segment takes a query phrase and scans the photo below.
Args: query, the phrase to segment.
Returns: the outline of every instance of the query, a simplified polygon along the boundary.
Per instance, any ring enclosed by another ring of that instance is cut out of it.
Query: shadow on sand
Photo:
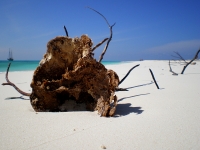
[[[124,104],[118,104],[117,107],[114,117],[119,117],[127,115],[131,113],[136,113],[138,115],[142,113],[143,113],[144,110],[142,110],[142,107],[131,107],[132,104],[130,103],[126,103]],[[24,96],[21,96],[17,97],[8,97],[4,99],[7,100],[12,100],[16,99],[20,100],[18,99],[25,100],[30,100],[27,96],[27,98],[22,97]],[[132,96],[124,97],[118,100],[118,102],[119,102],[125,99],[130,98],[141,96],[150,94],[151,93],[147,93],[143,94],[140,94]],[[151,84],[153,83],[149,83],[149,84],[140,85],[138,86],[134,86],[137,87]],[[131,87],[128,89],[133,88],[135,87]]]
[[[151,93],[147,93],[145,94],[141,94],[132,96],[126,97],[124,97],[118,100],[118,102],[119,102],[125,99],[130,98],[137,97],[138,96],[147,95]]]
[[[139,85],[126,88],[121,88],[123,89],[125,90],[114,91],[116,92],[125,91],[129,91],[129,89],[135,88],[139,87],[153,84],[155,82],[152,82],[148,83]]]
[[[154,83],[155,82],[151,82],[149,83],[148,83],[140,85],[129,87],[125,89],[130,89],[143,86],[150,85]]]
[[[124,104],[118,104],[117,107],[114,117],[118,117],[127,115],[131,113],[136,113],[137,115],[142,113],[144,110],[142,110],[142,107],[131,107],[132,104],[131,103],[128,103]],[[131,98],[139,96],[151,94],[149,93],[145,93],[147,94],[142,94],[126,97],[122,98],[118,100],[118,102],[128,98]]]
[[[137,115],[141,114],[144,110],[143,111],[141,107],[130,107],[131,105],[131,103],[127,103],[125,104],[118,104],[117,107],[114,117],[119,117],[127,115],[131,113],[136,113]]]
[[[27,100],[31,100],[29,98],[25,98],[22,96],[18,97],[8,97],[4,99],[7,100],[11,100],[16,99]]]

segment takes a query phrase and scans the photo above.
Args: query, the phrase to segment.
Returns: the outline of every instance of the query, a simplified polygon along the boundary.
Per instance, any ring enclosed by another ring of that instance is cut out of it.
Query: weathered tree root
[[[90,8],[102,16],[106,21],[109,26],[110,30],[110,38],[105,39],[94,47],[92,47],[93,44],[91,39],[87,35],[83,35],[79,38],[72,38],[68,37],[68,33],[66,27],[64,26],[66,37],[57,37],[49,41],[47,45],[47,51],[39,65],[34,72],[33,78],[31,83],[32,93],[27,93],[22,91],[13,83],[8,80],[8,75],[10,64],[8,66],[6,75],[6,79],[7,83],[3,83],[2,85],[9,85],[14,87],[21,94],[26,96],[30,96],[31,105],[36,112],[45,111],[68,111],[68,107],[71,100],[77,103],[81,103],[85,104],[86,109],[92,111],[97,110],[100,116],[113,116],[116,110],[117,104],[117,97],[115,94],[115,90],[127,90],[118,87],[119,84],[122,83],[132,70],[139,65],[133,67],[129,71],[125,77],[120,81],[118,75],[112,70],[107,70],[104,65],[100,63],[105,53],[112,38],[112,28],[115,24],[111,26],[109,24],[105,17],[94,9]],[[106,41],[108,41],[102,53],[98,62],[93,58],[93,51],[98,47]]]
[[[47,45],[47,52],[44,57],[40,62],[40,66],[35,70],[31,84],[32,89],[32,93],[26,93],[20,90],[16,85],[9,81],[8,75],[10,64],[8,66],[6,75],[6,79],[7,83],[3,83],[2,85],[9,85],[14,87],[21,94],[26,96],[30,96],[31,105],[36,112],[41,111],[67,111],[69,100],[73,100],[77,103],[85,103],[86,109],[92,111],[97,110],[101,116],[113,116],[115,112],[117,104],[117,98],[114,93],[119,81],[118,75],[112,70],[108,70],[100,63],[95,60],[92,56],[92,42],[90,38],[86,35],[82,35],[81,38],[57,37],[49,42]]]
[[[6,74],[6,81],[9,83],[4,83],[1,85],[9,85],[14,87],[21,94],[26,96],[30,96],[31,104],[35,111],[67,111],[68,104],[70,106],[69,100],[73,100],[77,103],[85,103],[86,109],[92,111],[97,110],[101,116],[113,116],[115,112],[117,105],[117,98],[114,94],[115,91],[126,91],[126,89],[118,88],[119,83],[119,79],[117,75],[114,71],[106,69],[102,64],[98,62],[89,55],[85,57],[78,59],[74,65],[72,70],[67,70],[58,66],[62,66],[62,61],[56,64],[55,62],[60,59],[54,58],[54,57],[59,55],[52,56],[53,51],[59,51],[61,54],[63,50],[56,46],[58,49],[54,50],[49,47],[48,50],[40,64],[40,66],[35,70],[33,78],[31,85],[32,89],[32,93],[27,93],[22,91],[13,83],[9,81],[8,76],[10,65],[9,63]],[[131,68],[121,82],[122,83],[129,74],[135,67]],[[48,43],[49,46],[55,45],[50,42],[59,42],[57,37],[55,41],[53,40]],[[64,69],[66,72],[62,73]],[[59,37],[62,39],[64,37]],[[59,76],[59,72],[61,73]],[[50,54],[47,53],[50,52]],[[51,56],[51,58],[48,57]]]
[[[113,116],[116,109],[117,103],[117,99],[115,95],[114,96],[115,89],[118,85],[119,79],[117,75],[114,71],[106,69],[102,64],[98,62],[92,57],[91,50],[92,42],[90,38],[83,34],[80,39],[78,38],[73,39],[68,37],[57,37],[49,42],[47,46],[48,48],[47,52],[44,56],[40,63],[40,66],[36,69],[34,73],[33,78],[31,85],[32,89],[32,93],[30,97],[32,105],[35,111],[67,111],[67,107],[69,100],[73,100],[77,103],[85,103],[86,109],[92,111],[97,110],[103,116]]]

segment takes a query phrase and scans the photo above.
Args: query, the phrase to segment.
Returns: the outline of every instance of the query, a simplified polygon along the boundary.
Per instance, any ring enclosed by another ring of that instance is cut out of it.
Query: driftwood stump
[[[47,111],[60,111],[77,110],[77,106],[80,104],[84,104],[85,110],[93,111],[97,110],[101,116],[113,116],[116,110],[117,102],[117,98],[114,91],[127,91],[127,89],[117,87],[127,78],[127,77],[133,69],[139,66],[139,64],[131,68],[122,80],[120,82],[118,75],[112,70],[107,70],[101,62],[110,42],[112,38],[112,28],[115,24],[111,26],[103,15],[97,11],[89,7],[88,7],[103,17],[110,29],[110,37],[105,39],[94,47],[91,39],[87,35],[83,35],[79,38],[72,38],[68,37],[68,33],[66,28],[64,25],[66,36],[57,37],[49,41],[47,45],[47,51],[39,65],[34,72],[33,78],[31,83],[32,93],[27,93],[21,90],[13,83],[9,80],[8,75],[10,64],[10,62],[8,66],[6,74],[6,83],[2,83],[2,85],[9,85],[13,87],[21,94],[25,96],[29,96],[31,104],[33,108],[36,112]],[[107,42],[98,62],[93,58],[93,51],[102,44],[107,41]]]
[[[71,100],[75,101],[77,103],[84,103],[87,110],[94,111],[96,109],[101,116],[113,116],[115,112],[117,104],[117,98],[115,95],[115,89],[118,87],[119,81],[118,75],[114,71],[106,69],[104,65],[97,61],[93,58],[92,47],[93,44],[91,39],[86,35],[82,35],[81,38],[57,37],[49,41],[47,45],[47,51],[36,70],[35,70],[31,84],[32,92],[30,96],[31,104],[33,108],[36,112],[45,111],[67,111],[67,106]]]

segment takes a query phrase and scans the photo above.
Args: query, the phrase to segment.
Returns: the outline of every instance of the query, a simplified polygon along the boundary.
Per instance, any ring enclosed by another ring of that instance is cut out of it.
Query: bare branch
[[[177,56],[171,55],[172,57],[180,59],[181,58]]]
[[[184,66],[182,71],[181,74],[183,74],[188,65],[192,63],[194,60],[198,58],[198,55],[200,51],[200,48],[196,53],[194,57],[191,61],[186,64],[186,66]]]
[[[131,68],[121,81],[120,80],[119,85],[124,81],[133,69],[139,66],[139,64]]]
[[[159,88],[159,87],[156,81],[153,73],[151,69],[149,69],[150,72],[155,84],[156,84],[157,88],[158,90]]]
[[[112,27],[116,24],[112,24],[114,25],[110,26],[110,36],[108,42],[107,40],[107,44],[106,44],[104,49],[100,57],[99,62],[101,62],[103,58],[104,54],[105,54],[110,42],[112,39]]]
[[[106,44],[104,49],[102,53],[98,62],[101,62],[103,58],[104,54],[105,54],[110,42],[112,39],[112,28],[115,24],[115,23],[111,26],[108,22],[106,18],[99,12],[92,8],[88,7],[86,7],[94,11],[103,17],[110,29],[110,36],[107,42],[107,44]]]
[[[185,62],[186,64],[187,62],[185,60],[179,53],[174,51],[174,54],[175,52],[178,56],[178,58],[179,58]]]
[[[173,71],[170,64],[170,60],[169,59],[169,64],[170,72],[174,73],[171,75],[179,75]]]
[[[68,32],[65,26],[64,25],[64,29],[67,37],[68,37]]]
[[[103,17],[109,27],[110,27],[110,25],[107,20],[101,13],[90,7],[86,7],[94,11]]]
[[[93,47],[91,51],[93,52],[94,50],[100,46],[106,41],[109,39],[107,38],[105,38],[102,42],[98,43],[95,47]]]
[[[6,79],[7,83],[2,83],[2,85],[8,85],[12,86],[21,94],[25,96],[30,96],[31,94],[32,93],[28,93],[24,92],[17,87],[14,83],[10,82],[8,78],[8,74],[11,63],[9,63],[6,74]]]

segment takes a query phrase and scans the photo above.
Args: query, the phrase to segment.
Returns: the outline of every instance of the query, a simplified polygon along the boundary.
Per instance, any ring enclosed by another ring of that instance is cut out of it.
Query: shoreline
[[[159,61],[155,60],[146,60],[142,61],[135,61],[128,63],[124,63],[113,65],[105,65],[106,68],[114,70],[118,75],[121,80],[132,66],[139,64],[141,65],[134,69],[123,83],[119,87],[128,89],[128,91],[119,91],[115,93],[118,98],[118,103],[116,112],[114,117],[107,118],[101,117],[95,112],[86,111],[52,112],[34,112],[30,102],[29,97],[21,96],[12,86],[0,86],[0,119],[2,122],[0,125],[0,149],[30,149],[34,150],[43,149],[103,149],[100,147],[104,146],[108,149],[141,149],[145,150],[152,149],[156,150],[165,149],[200,149],[200,132],[199,128],[200,124],[200,103],[199,99],[200,95],[199,88],[200,66],[200,61],[194,61],[198,64],[188,66],[183,75],[180,74],[184,66],[176,64],[172,66],[173,71],[179,74],[175,77],[169,70],[168,60]],[[14,83],[22,90],[26,92],[31,92],[30,85],[34,71],[18,71],[14,72],[9,72],[9,80]],[[149,67],[153,72],[156,80],[160,88],[158,91],[149,71]],[[4,73],[0,73],[0,83],[6,82]]]
[[[20,64],[16,66],[16,64],[11,64],[9,72],[27,71],[33,71],[39,66],[39,62],[41,61],[25,61],[19,60],[21,61],[14,61],[14,63],[23,63],[21,64]],[[105,67],[108,66],[123,64],[130,63],[138,62],[139,63],[145,61],[145,62],[149,61],[160,62],[164,61],[168,62],[170,60],[141,60],[143,61],[137,60],[139,61],[103,61],[102,63]],[[9,61],[2,61],[5,63],[3,64],[2,65],[0,61],[0,63],[1,67],[0,65],[0,74],[6,72]],[[200,62],[200,60],[195,60],[195,62]],[[29,62],[31,64],[24,63],[25,62]],[[179,61],[180,60],[176,60],[174,63]],[[191,60],[185,60],[189,62]],[[173,63],[172,60],[171,63]],[[23,69],[24,68],[26,69]]]

